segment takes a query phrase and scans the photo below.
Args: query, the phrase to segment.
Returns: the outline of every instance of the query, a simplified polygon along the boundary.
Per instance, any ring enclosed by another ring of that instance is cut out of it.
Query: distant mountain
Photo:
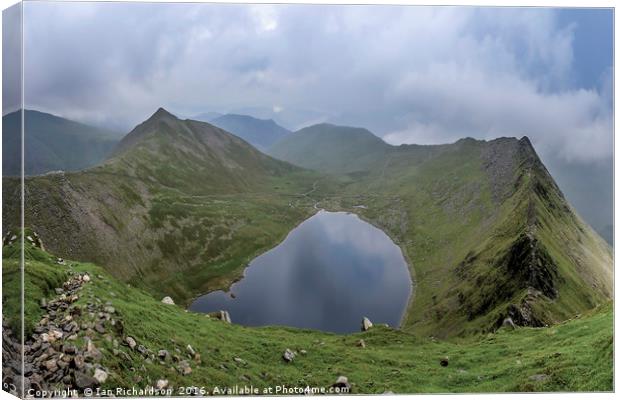
[[[290,162],[307,168],[325,172],[349,173],[365,169],[369,166],[381,161],[385,153],[392,147],[366,129],[341,126],[325,123],[304,128],[281,139],[268,149],[268,153],[276,158]]]
[[[263,151],[267,149],[274,143],[289,134],[290,131],[282,127],[271,119],[260,119],[245,115],[233,114],[226,114],[207,121],[245,140],[257,148]]]
[[[117,143],[119,139],[116,133],[34,110],[26,110],[24,116],[25,155],[24,166],[26,175],[35,175],[58,170],[72,171],[84,169],[98,164],[104,160]],[[17,111],[3,116],[3,175],[8,176],[20,175],[21,170],[21,113]]]
[[[223,116],[224,114],[217,112],[206,112],[194,116],[190,118],[192,119],[204,122],[210,122],[219,117]]]

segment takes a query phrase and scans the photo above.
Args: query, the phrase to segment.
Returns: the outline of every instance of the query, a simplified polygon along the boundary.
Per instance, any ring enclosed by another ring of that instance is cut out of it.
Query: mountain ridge
[[[353,212],[388,233],[403,250],[416,286],[402,328],[418,334],[445,337],[493,331],[501,319],[512,318],[515,323],[530,326],[555,323],[606,301],[610,296],[611,250],[572,210],[537,155],[529,139],[501,138],[492,141],[460,140],[452,144],[391,146],[361,128],[344,128],[344,135],[330,135],[340,127],[325,124],[307,128],[310,135],[291,134],[286,140],[329,137],[336,141],[313,146],[299,146],[303,162],[297,167],[263,154],[241,139],[207,123],[179,119],[162,109],[132,131],[116,154],[100,166],[87,171],[26,179],[26,220],[50,250],[63,257],[98,262],[119,278],[143,287],[159,295],[171,295],[182,303],[196,295],[225,287],[240,276],[249,260],[280,242],[293,227],[317,211],[317,205],[328,210]],[[4,179],[4,196],[8,199],[18,197],[11,180]],[[15,223],[11,209],[2,209],[6,220]],[[305,169],[320,163],[320,174]]]

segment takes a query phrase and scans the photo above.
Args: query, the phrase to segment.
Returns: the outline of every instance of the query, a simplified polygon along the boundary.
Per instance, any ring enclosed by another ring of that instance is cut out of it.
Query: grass
[[[610,302],[573,319],[545,328],[519,328],[513,331],[501,330],[495,333],[448,340],[424,338],[402,331],[377,326],[364,333],[340,335],[281,327],[249,328],[212,319],[202,314],[187,312],[181,307],[163,304],[146,292],[116,279],[100,267],[90,263],[68,262],[66,266],[55,264],[51,255],[34,260],[29,254],[25,277],[31,288],[27,292],[27,321],[36,321],[38,317],[34,306],[41,296],[48,296],[50,288],[58,285],[57,279],[75,271],[86,272],[93,278],[82,290],[77,304],[83,306],[89,302],[110,301],[123,321],[126,333],[154,352],[163,349],[190,361],[192,373],[184,377],[173,368],[178,364],[172,361],[161,364],[156,360],[146,360],[136,352],[120,346],[127,357],[114,355],[113,338],[121,342],[123,338],[112,333],[109,342],[104,335],[95,335],[94,342],[104,353],[102,362],[111,374],[103,387],[110,389],[154,384],[157,379],[167,379],[173,387],[196,386],[212,391],[214,387],[229,387],[251,385],[260,389],[282,385],[293,387],[327,387],[341,375],[347,376],[355,393],[426,393],[544,391],[613,391],[613,311]],[[3,272],[4,292],[18,286],[17,275],[5,267]],[[287,347],[299,353],[291,364],[285,363],[281,357]],[[188,344],[201,355],[198,363],[186,354]],[[12,302],[5,302],[5,315],[12,316],[17,310]],[[547,375],[546,379],[539,381],[529,378],[538,374]],[[441,367],[440,360],[448,356],[449,366]],[[366,349],[356,346],[360,338],[366,342]],[[14,258],[4,258],[4,265],[12,265]],[[89,319],[88,313],[82,313],[81,319]],[[244,361],[234,361],[237,356]]]
[[[213,127],[165,118],[161,121],[149,120],[135,129],[146,136],[102,166],[84,172],[26,179],[26,224],[38,232],[47,247],[62,257],[101,264],[116,278],[146,290],[158,298],[169,295],[185,306],[196,296],[225,287],[238,278],[251,259],[276,245],[296,226],[321,207],[333,211],[351,211],[385,231],[402,249],[416,285],[402,329],[424,337],[446,338],[492,332],[511,306],[521,307],[532,281],[526,260],[522,266],[506,263],[520,238],[531,232],[545,260],[551,260],[558,271],[548,282],[559,292],[557,298],[541,298],[528,304],[542,323],[556,323],[611,299],[611,250],[572,212],[526,139],[504,138],[488,142],[465,139],[449,145],[427,146],[389,146],[365,130],[346,128],[340,136],[338,127],[320,124],[318,132],[295,133],[286,140],[302,140],[296,151],[303,167],[319,167],[331,175],[301,169],[270,158]],[[3,214],[8,225],[17,224],[19,200],[10,189],[15,182],[5,178]],[[317,137],[318,146],[306,146],[312,134]]]

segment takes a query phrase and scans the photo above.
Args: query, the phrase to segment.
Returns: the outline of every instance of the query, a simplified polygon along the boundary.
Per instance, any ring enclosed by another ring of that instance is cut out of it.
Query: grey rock
[[[282,357],[285,361],[290,363],[291,362],[294,360],[295,356],[294,352],[287,348],[284,352],[282,356]]]
[[[169,352],[167,350],[163,349],[158,351],[158,357],[163,360],[169,358]]]
[[[99,368],[96,368],[94,373],[93,377],[99,384],[103,383],[107,380],[108,376],[108,373],[105,371]]]
[[[134,338],[133,338],[129,336],[125,338],[125,343],[132,349],[134,349],[135,348],[137,344]]]
[[[334,384],[332,384],[332,387],[335,388],[340,389],[338,390],[349,392],[351,388],[351,386],[346,376],[339,376]]]
[[[79,389],[94,388],[98,386],[98,382],[95,378],[88,375],[80,371],[76,371],[74,374],[75,378],[75,384]]]
[[[168,296],[166,296],[160,301],[164,304],[170,305],[174,305],[175,304],[172,298]]]
[[[529,376],[529,379],[533,381],[544,381],[548,379],[549,377],[548,375],[544,374],[534,374],[536,375]]]
[[[504,319],[502,325],[505,329],[506,328],[513,330],[516,329],[515,323],[513,321],[511,317],[508,317]]]
[[[368,331],[373,325],[371,321],[366,317],[364,317],[362,321],[361,328],[362,331]]]

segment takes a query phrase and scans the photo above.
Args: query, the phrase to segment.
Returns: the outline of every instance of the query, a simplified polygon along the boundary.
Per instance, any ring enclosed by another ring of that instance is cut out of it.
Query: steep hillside
[[[261,153],[243,140],[221,129],[207,123],[189,120],[180,120],[165,110],[160,108],[155,114],[132,130],[118,145],[105,167],[106,171],[119,173],[143,180],[155,181],[163,186],[182,190],[187,193],[204,193],[207,187],[210,193],[232,193],[254,189],[260,189],[266,183],[266,179],[299,170],[287,163],[276,160]]]
[[[304,167],[313,167],[329,175],[303,170],[260,153],[243,140],[209,124],[178,119],[162,109],[128,134],[105,165],[79,173],[51,175],[26,179],[26,224],[36,229],[46,247],[61,257],[100,263],[118,278],[145,288],[159,296],[170,295],[184,305],[195,295],[225,287],[240,276],[242,269],[252,258],[277,244],[296,225],[321,208],[352,211],[386,231],[403,250],[416,286],[402,328],[424,336],[446,337],[496,331],[507,317],[518,325],[536,327],[556,323],[606,302],[612,294],[612,257],[610,247],[575,214],[537,156],[528,139],[503,138],[487,142],[465,139],[449,145],[391,147],[364,129],[319,125],[289,135],[275,147],[288,149],[286,159]],[[2,210],[9,227],[17,225],[18,192],[14,180],[5,179],[3,193],[10,205]]]
[[[26,271],[26,325],[29,333],[26,339],[25,361],[33,387],[75,389],[82,393],[87,389],[146,388],[153,386],[172,390],[166,395],[221,394],[229,388],[254,386],[263,395],[270,386],[275,394],[303,394],[307,387],[330,392],[339,376],[345,376],[352,394],[412,393],[548,391],[613,391],[613,311],[609,303],[563,323],[546,328],[501,329],[495,333],[458,340],[441,340],[417,337],[402,331],[376,326],[363,333],[341,335],[279,327],[247,328],[210,317],[165,304],[143,291],[116,279],[96,265],[66,260],[59,265],[55,258],[28,243]],[[19,286],[19,262],[13,245],[4,246],[3,272],[4,295]],[[12,352],[3,351],[4,384],[17,383],[10,369]],[[15,325],[12,317],[18,314],[17,303],[5,303],[4,316],[7,326]],[[50,343],[45,342],[45,335],[58,329],[68,333]],[[286,362],[282,357],[286,349],[296,352],[293,362]],[[6,347],[12,343],[10,329],[4,331]],[[193,386],[196,394],[180,391]],[[292,392],[281,392],[283,386]]]
[[[302,195],[311,189],[319,176],[262,154],[241,139],[209,124],[190,120],[181,121],[161,108],[153,116],[130,132],[119,144],[111,158],[102,165],[79,173],[58,173],[26,179],[25,223],[37,231],[46,247],[61,257],[92,261],[102,264],[117,277],[148,289],[162,296],[171,294],[181,303],[208,291],[223,287],[239,277],[245,265],[254,257],[278,243],[287,232],[313,212],[311,200]],[[16,179],[5,178],[3,188],[4,202],[3,213],[7,230],[18,226],[19,192]]]
[[[325,123],[304,128],[285,137],[277,142],[267,152],[276,158],[290,162],[307,168],[330,173],[347,173],[365,170],[380,166],[381,162],[391,147],[366,129],[340,126]]]
[[[260,119],[245,115],[233,114],[227,114],[208,121],[214,125],[234,134],[248,142],[258,149],[263,151],[269,148],[276,142],[291,132],[276,123],[271,119]]]
[[[45,113],[33,110],[26,110],[24,115],[25,153],[24,167],[26,175],[35,175],[57,170],[72,171],[84,169],[98,164],[104,160],[119,140],[118,134]],[[21,117],[21,112],[14,112],[3,116],[3,175],[8,176],[20,175],[21,167],[20,155],[21,141],[20,123]]]
[[[343,127],[318,136],[316,126],[308,135],[298,132],[276,145],[272,153],[298,165],[322,170],[343,176],[348,182],[338,199],[323,199],[322,207],[352,210],[387,231],[401,246],[410,263],[416,286],[404,327],[425,335],[439,337],[495,330],[509,316],[517,325],[538,326],[554,323],[591,308],[612,297],[612,250],[571,208],[533,149],[528,139],[503,138],[488,142],[464,139],[450,145],[429,146],[405,145],[396,147],[368,140],[368,134],[360,133],[358,140],[343,141],[344,132],[354,132]],[[323,157],[339,161],[330,164]]]

